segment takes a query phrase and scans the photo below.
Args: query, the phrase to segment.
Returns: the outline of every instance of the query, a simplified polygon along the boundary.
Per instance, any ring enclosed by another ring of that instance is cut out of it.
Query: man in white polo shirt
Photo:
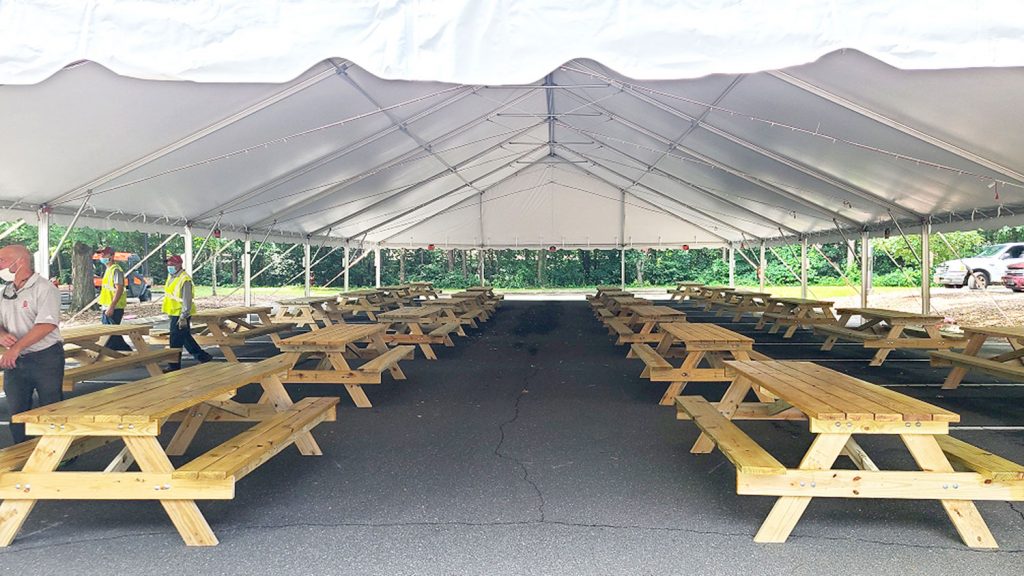
[[[62,401],[62,383],[64,371],[63,343],[58,326],[60,318],[60,297],[58,289],[47,280],[34,272],[32,255],[24,245],[10,245],[0,248],[0,278],[5,284],[0,295],[0,346],[6,349],[0,357],[0,366],[4,371],[4,386],[11,415],[32,409],[33,393],[37,394],[40,406]],[[14,443],[26,441],[24,425],[11,423],[10,428]]]

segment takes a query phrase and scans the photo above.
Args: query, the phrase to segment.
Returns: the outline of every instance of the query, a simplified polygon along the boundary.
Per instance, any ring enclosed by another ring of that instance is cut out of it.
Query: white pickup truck
[[[936,267],[934,277],[934,282],[949,288],[958,288],[967,285],[973,288],[986,289],[992,282],[1001,283],[1008,265],[1013,263],[1024,262],[1024,243],[1004,243],[985,247],[975,256],[943,262]]]

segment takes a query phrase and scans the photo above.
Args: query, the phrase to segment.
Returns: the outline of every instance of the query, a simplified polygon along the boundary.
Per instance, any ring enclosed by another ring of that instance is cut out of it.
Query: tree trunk
[[[461,250],[461,256],[462,256],[461,260],[462,268],[461,273],[464,280],[468,277],[468,255],[466,250]]]
[[[238,286],[238,259],[231,259],[231,267],[232,285]]]
[[[399,268],[399,283],[403,285],[406,281],[406,270],[405,266],[406,260],[406,248],[400,249]]]
[[[80,242],[76,242],[73,247],[72,274],[72,295],[71,310],[77,311],[87,307],[96,297],[94,282],[95,271],[92,256],[95,251],[93,246]]]
[[[640,251],[639,255],[636,261],[636,268],[637,284],[642,286],[644,282],[643,275],[644,267],[646,259],[646,254],[644,251]]]
[[[541,249],[542,250],[538,250],[537,263],[537,280],[538,286],[542,287],[544,285],[545,277],[545,273],[547,254],[545,250]]]
[[[447,272],[451,274],[454,270],[455,256],[455,252],[454,248],[446,251],[447,265]]]

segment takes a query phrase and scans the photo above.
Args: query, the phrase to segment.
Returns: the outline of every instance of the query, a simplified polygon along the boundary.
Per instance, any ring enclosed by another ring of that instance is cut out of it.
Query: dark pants
[[[212,356],[208,353],[197,343],[192,335],[189,321],[183,329],[178,327],[179,316],[169,316],[169,347],[180,349],[184,347],[198,362],[206,362],[211,360]],[[167,366],[172,370],[180,369],[180,362],[178,363],[171,363]]]
[[[127,351],[132,350],[131,346],[126,342],[121,335],[114,335],[109,337],[106,346],[112,350]],[[103,308],[101,314],[101,323],[107,325],[120,325],[125,311],[124,309],[116,309],[111,317],[106,316],[106,308]]]
[[[4,388],[9,409],[12,415],[32,409],[34,391],[38,396],[39,407],[63,400],[62,389],[65,361],[63,344],[56,344],[45,349],[23,355],[18,359],[14,368],[4,370]],[[10,429],[14,444],[26,441],[25,425],[11,422]]]

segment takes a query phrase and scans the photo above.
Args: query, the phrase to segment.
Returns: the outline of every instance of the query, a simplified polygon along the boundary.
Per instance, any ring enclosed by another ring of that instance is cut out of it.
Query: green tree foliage
[[[483,258],[486,281],[500,288],[538,288],[583,287],[620,282],[620,251],[561,249],[545,252],[543,259],[537,250],[458,250],[450,272],[445,249],[383,249],[382,254],[382,284],[400,283],[400,258],[404,252],[406,281],[431,281],[441,288],[461,288],[478,283],[479,258]],[[668,285],[679,280],[721,284],[728,280],[727,253],[721,249],[626,250],[625,270],[627,285]],[[880,286],[913,286],[919,284],[921,236],[892,234],[889,238],[873,240],[873,283]],[[49,274],[67,284],[71,278],[71,247],[77,240],[95,247],[110,245],[117,250],[142,255],[158,246],[167,236],[140,232],[75,228],[62,246]],[[253,275],[266,268],[252,283],[256,286],[302,285],[302,246],[253,241]],[[207,285],[212,281],[210,257],[217,250],[217,278],[219,286],[238,286],[242,281],[242,241],[210,238],[201,254],[197,252],[205,239],[199,235],[193,239],[197,268],[194,275],[197,283]],[[944,233],[946,243],[935,233],[931,245],[934,264],[975,253],[986,244],[1024,240],[1024,227],[1006,227],[995,230]],[[809,250],[808,282],[819,285],[841,285],[845,283],[836,268],[843,270],[853,284],[859,282],[860,267],[842,244],[830,244]],[[800,246],[796,244],[775,247],[767,252],[766,280],[769,285],[798,285]],[[342,287],[343,248],[314,247],[313,286]],[[738,249],[735,272],[738,285],[757,285],[758,245],[744,245]],[[179,236],[158,252],[143,271],[159,286],[167,280],[163,257],[184,251],[183,239]],[[350,287],[373,286],[375,278],[372,252],[350,269]],[[22,243],[35,251],[38,230],[27,223],[5,239],[5,243]],[[66,228],[51,225],[51,244],[56,244]],[[352,247],[353,260],[363,253],[358,247]],[[543,265],[543,274],[538,275],[538,263]]]

